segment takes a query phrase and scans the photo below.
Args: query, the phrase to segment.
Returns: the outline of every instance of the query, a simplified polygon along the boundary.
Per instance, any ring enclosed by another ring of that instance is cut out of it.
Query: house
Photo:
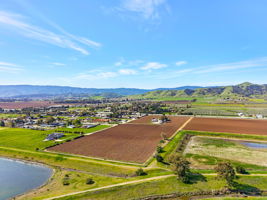
[[[86,129],[91,128],[98,126],[98,124],[86,124],[88,125],[84,125],[83,128],[88,128]]]
[[[263,119],[264,118],[262,114],[256,114],[256,118],[259,119]]]
[[[237,113],[239,117],[244,117],[245,116],[244,113],[240,112],[241,113]]]
[[[154,124],[162,124],[164,122],[162,120],[155,118],[154,118],[150,121]]]
[[[62,133],[58,133],[54,132],[56,133],[49,134],[44,141],[49,141],[58,139],[64,136],[64,134]]]
[[[93,122],[97,123],[101,123],[110,122],[112,120],[108,119],[94,119]]]
[[[67,127],[67,128],[71,128],[71,129],[76,127],[74,125],[70,125],[68,126]]]

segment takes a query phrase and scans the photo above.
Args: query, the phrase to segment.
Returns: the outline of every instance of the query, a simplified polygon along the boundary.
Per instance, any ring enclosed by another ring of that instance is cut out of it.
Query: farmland
[[[177,130],[181,126],[189,119],[186,117],[171,117],[171,121],[167,123],[160,125],[156,125],[150,124],[151,119],[155,116],[148,116],[132,122],[128,124],[123,124],[88,136],[50,148],[48,149],[51,151],[64,152],[83,155],[85,156],[102,158],[110,160],[126,161],[131,162],[142,163],[149,159],[152,155],[156,148],[162,138],[161,134],[164,133],[170,138]]]
[[[233,133],[250,134],[263,135],[267,135],[267,120],[260,120],[240,119],[236,119],[216,118],[201,118],[197,117],[192,120],[185,128],[187,130],[203,131],[214,132],[222,132]]]
[[[226,118],[216,118],[169,116],[170,121],[162,124],[152,124],[152,118],[161,118],[161,115],[149,115],[125,124],[121,124],[111,127],[107,125],[100,125],[94,128],[87,129],[83,128],[59,128],[47,131],[41,131],[10,128],[5,127],[0,129],[0,155],[45,163],[53,166],[56,170],[52,180],[46,185],[38,190],[24,195],[17,199],[42,199],[56,196],[60,199],[113,199],[114,195],[118,199],[141,198],[149,195],[186,194],[192,195],[199,192],[203,192],[203,187],[208,192],[212,190],[222,190],[227,185],[224,181],[216,179],[214,168],[220,161],[229,161],[235,166],[244,166],[252,176],[246,175],[240,175],[236,182],[243,184],[254,191],[265,189],[266,173],[266,150],[256,150],[245,147],[239,142],[244,141],[267,141],[267,135],[264,128],[267,121],[263,120],[234,119]],[[184,157],[191,162],[191,169],[197,174],[192,175],[193,184],[185,184],[176,179],[168,163],[168,157],[177,150],[186,135],[191,135],[190,142],[185,144]],[[44,138],[53,131],[65,132],[66,136],[58,146],[48,147],[56,141],[48,142],[43,142]],[[159,144],[163,147],[162,155],[165,162],[158,162],[153,156]],[[142,166],[147,174],[139,177],[135,175],[135,171]],[[67,186],[62,185],[62,181],[67,175],[71,184]],[[97,182],[92,185],[84,184],[89,177]],[[76,139],[73,139],[80,134],[74,132],[83,132],[86,136]],[[169,139],[162,144],[163,132]],[[72,196],[72,192],[82,192]],[[101,186],[109,186],[103,190]],[[67,197],[60,197],[66,193]],[[96,188],[97,191],[89,191]],[[22,138],[19,142],[17,137]],[[35,150],[40,147],[40,151]]]
[[[33,108],[40,107],[45,107],[54,105],[54,103],[50,101],[18,101],[16,102],[0,102],[0,108],[7,109],[16,109],[31,108],[29,107]]]

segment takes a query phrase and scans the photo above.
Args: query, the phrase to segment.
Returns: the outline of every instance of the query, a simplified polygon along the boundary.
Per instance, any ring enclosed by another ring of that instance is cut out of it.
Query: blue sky
[[[261,0],[140,0],[45,0],[0,0],[0,84],[62,85],[84,87],[109,88],[126,87],[143,88],[176,87],[184,85],[199,85],[203,86],[216,85],[229,85],[248,81],[256,83],[266,83],[267,73],[267,0]]]

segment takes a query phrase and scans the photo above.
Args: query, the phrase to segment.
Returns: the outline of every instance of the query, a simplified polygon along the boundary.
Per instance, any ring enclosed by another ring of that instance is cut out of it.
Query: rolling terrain
[[[178,90],[163,90],[151,91],[144,94],[137,95],[131,96],[132,98],[139,99],[151,99],[178,98],[185,98],[183,99],[192,98],[197,98],[204,97],[209,98],[213,97],[224,98],[236,99],[241,98],[267,98],[267,84],[260,85],[247,82],[240,84],[231,86],[211,87],[202,88]]]

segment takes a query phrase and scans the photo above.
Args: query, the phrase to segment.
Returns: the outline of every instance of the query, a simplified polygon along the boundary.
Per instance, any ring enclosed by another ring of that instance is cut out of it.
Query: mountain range
[[[211,97],[232,98],[239,98],[243,97],[254,98],[267,98],[267,84],[260,85],[247,82],[241,84],[230,86],[207,87],[203,88],[195,88],[193,89],[187,88],[183,90],[161,90],[146,92],[148,93],[133,96],[133,98],[142,99],[148,99],[169,98],[173,98],[178,97],[176,98],[185,97]]]
[[[79,95],[88,96],[109,96],[113,97],[120,96],[143,94],[147,92],[158,90],[178,90],[191,89],[200,88],[200,86],[186,86],[174,88],[164,88],[154,89],[148,90],[150,89],[127,88],[108,88],[104,89],[92,88],[84,88],[64,86],[48,86],[28,85],[0,85],[0,98],[15,97],[27,98],[28,97],[53,97],[60,96],[64,95],[64,96],[68,95],[70,96],[74,95],[75,96]]]
[[[148,99],[184,97],[221,97],[225,98],[254,97],[267,97],[267,84],[262,85],[246,82],[241,84],[230,86],[214,86],[210,87],[192,86],[187,86],[172,88],[143,89],[133,88],[108,88],[104,89],[92,88],[84,88],[64,86],[48,86],[26,85],[0,85],[0,98],[29,98],[33,97],[40,98],[63,97],[73,97],[71,96],[81,97],[96,96],[111,97],[130,96],[132,98]]]

